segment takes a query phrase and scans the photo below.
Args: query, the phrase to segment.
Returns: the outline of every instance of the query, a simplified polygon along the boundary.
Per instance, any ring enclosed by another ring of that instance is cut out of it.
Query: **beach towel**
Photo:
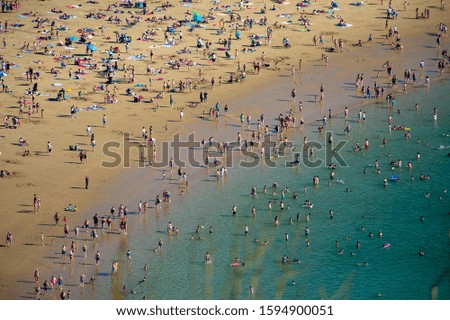
[[[93,105],[83,108],[82,109],[82,110],[87,111],[105,110],[106,110],[106,108],[98,105]]]
[[[128,57],[128,59],[133,60],[141,60],[145,59],[145,55],[139,54],[141,55],[135,55]]]
[[[73,15],[72,15],[69,15],[65,16],[60,16],[59,19],[62,20],[74,19],[78,17]]]

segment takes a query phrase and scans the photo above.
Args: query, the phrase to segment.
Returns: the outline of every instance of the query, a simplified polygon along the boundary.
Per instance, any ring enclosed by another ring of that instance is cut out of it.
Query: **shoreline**
[[[90,193],[87,197],[86,194],[79,195],[81,194],[79,193],[78,193],[78,199],[76,203],[81,205],[78,207],[82,208],[86,207],[87,208],[91,208],[90,204],[89,203],[93,204],[93,203],[101,201],[101,197],[100,199],[94,199],[98,196],[91,194]],[[30,236],[26,239],[20,239],[31,244],[36,243],[38,243],[38,239],[37,241],[36,238],[37,234],[35,235],[28,235]],[[18,268],[24,270],[23,275],[28,274],[30,274],[30,277],[29,277],[31,280],[31,272],[33,272],[24,266]],[[48,224],[51,220],[52,214],[51,212],[47,212],[45,220]],[[38,258],[38,257],[43,254],[40,253],[36,253],[32,260],[33,261],[42,260]],[[92,190],[97,191],[99,191],[104,187],[100,186],[95,186]],[[112,178],[109,175],[106,181],[107,184],[117,178]],[[29,254],[34,254],[31,252],[35,250],[26,250],[26,256],[28,257]],[[194,126],[197,124],[190,123],[187,121],[185,125],[184,123],[184,126],[189,126],[187,125]],[[246,102],[246,99],[252,99],[252,97],[250,95],[249,97],[242,98],[239,98]],[[252,89],[248,89],[246,90],[250,92],[247,94],[251,95],[252,94]],[[86,213],[85,216],[89,216],[90,219],[91,217],[92,213]],[[289,89],[287,90],[286,91],[286,97],[288,97],[290,89]],[[9,282],[5,280],[7,279],[2,279],[2,283],[4,283]],[[23,293],[23,289],[22,292],[22,293],[17,292],[19,293],[17,295],[20,297]],[[252,107],[250,106],[243,110],[248,110]],[[85,211],[85,209],[81,209],[79,212],[81,213],[83,211]],[[44,222],[43,218],[38,219],[42,222]],[[232,111],[236,108],[232,106],[231,109]],[[56,246],[55,250],[58,251],[58,246]],[[81,217],[77,217],[77,219],[84,219]],[[334,64],[332,60],[330,65]],[[10,290],[13,288],[11,287],[7,288]],[[6,268],[10,268],[10,266],[6,266]],[[2,276],[3,278],[4,274],[2,271]],[[80,215],[78,212],[77,216],[81,216]],[[51,237],[52,236],[46,236],[48,237],[47,239]],[[353,78],[354,74],[350,77]],[[342,61],[345,58],[341,58]],[[27,263],[25,260],[23,263]],[[51,268],[51,265],[47,267]],[[86,212],[89,211],[91,210],[86,210]],[[16,241],[19,239],[15,238]],[[26,270],[22,269],[25,268],[26,268]],[[19,291],[22,289],[18,289]],[[307,122],[309,122],[305,120],[307,119],[304,120]],[[73,191],[72,189],[71,194]],[[138,128],[139,127],[135,128],[138,129]],[[133,133],[136,134],[136,132]],[[41,273],[44,274],[44,272]],[[214,104],[213,102],[212,105]],[[285,111],[284,109],[283,112]],[[177,115],[173,116],[174,117]],[[312,114],[311,117],[313,116]],[[107,196],[106,194],[105,197]],[[37,228],[32,228],[35,229]]]

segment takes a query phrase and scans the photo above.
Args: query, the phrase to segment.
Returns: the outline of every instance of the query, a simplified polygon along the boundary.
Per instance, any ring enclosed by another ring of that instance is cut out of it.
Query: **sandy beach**
[[[91,219],[99,203],[120,197],[122,191],[111,188],[131,170],[140,164],[138,148],[133,148],[128,163],[123,161],[112,169],[103,164],[111,161],[111,156],[102,152],[105,143],[120,141],[119,153],[123,155],[123,135],[128,132],[133,146],[142,145],[142,128],[154,130],[149,136],[158,142],[171,140],[174,134],[195,132],[198,137],[216,136],[228,141],[236,137],[235,130],[216,131],[208,115],[217,102],[230,107],[223,120],[239,126],[240,114],[251,115],[254,120],[263,112],[269,120],[292,108],[298,118],[313,125],[331,110],[333,114],[342,112],[345,106],[353,108],[367,102],[353,88],[356,75],[363,72],[372,86],[372,79],[386,86],[391,81],[382,65],[389,60],[398,78],[403,78],[403,71],[411,67],[418,75],[417,86],[424,86],[426,74],[433,80],[441,76],[436,63],[448,42],[445,34],[440,37],[440,47],[436,46],[439,24],[448,22],[448,9],[441,10],[441,1],[392,1],[398,15],[397,19],[385,19],[389,1],[368,1],[361,5],[348,1],[338,1],[338,8],[332,8],[329,1],[319,1],[297,7],[297,2],[264,2],[244,3],[244,8],[234,1],[206,2],[151,2],[144,8],[128,7],[127,2],[108,1],[73,3],[69,1],[20,1],[20,7],[2,13],[0,54],[5,64],[0,112],[3,121],[0,130],[0,170],[11,171],[9,175],[0,179],[0,192],[2,224],[0,234],[12,233],[12,248],[2,243],[0,250],[0,299],[35,299],[33,273],[39,267],[39,285],[53,273],[55,256],[64,242],[63,217],[67,216],[70,233],[86,219]],[[161,170],[149,169],[149,199],[161,193],[161,186],[152,182],[161,176]],[[274,95],[286,97],[279,106],[265,106],[264,101]],[[98,246],[113,255],[115,244],[99,238]],[[201,174],[189,169],[189,182],[195,184]],[[196,11],[204,21],[198,24],[191,21]],[[74,266],[71,273],[76,280],[82,267]],[[319,103],[321,83],[325,86],[324,102]],[[208,101],[200,102],[199,92],[208,92]],[[89,53],[81,38],[96,47]],[[80,162],[79,151],[86,150],[87,160]],[[59,226],[54,226],[55,211],[61,216]],[[296,101],[291,101],[291,88],[297,89]],[[64,211],[69,204],[77,207],[77,212]],[[399,36],[402,50],[393,49]],[[429,18],[420,17],[427,7],[430,12]],[[419,62],[425,58],[425,70],[419,70]],[[302,114],[298,114],[298,100],[303,102]],[[12,125],[14,115],[20,120],[20,125]],[[111,60],[110,83],[106,69]],[[270,42],[266,38],[268,26],[272,35]],[[289,46],[283,47],[284,38],[289,38]],[[64,99],[56,99],[63,88]],[[125,189],[134,189],[130,180]],[[27,73],[31,68],[33,75],[30,81]],[[390,27],[394,34],[386,39]],[[224,42],[231,39],[230,50]],[[147,152],[146,159],[150,160],[153,153]],[[79,112],[70,113],[73,105]],[[256,21],[248,25],[247,17]],[[138,203],[130,211],[138,211]],[[203,46],[197,47],[199,37]],[[342,52],[338,46],[342,38]],[[77,144],[79,149],[69,150]],[[90,182],[86,189],[86,176]],[[90,261],[94,259],[90,248]]]

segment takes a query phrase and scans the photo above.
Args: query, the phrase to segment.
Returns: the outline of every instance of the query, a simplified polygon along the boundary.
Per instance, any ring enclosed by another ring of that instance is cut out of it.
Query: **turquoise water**
[[[98,298],[111,298],[110,291],[119,291],[118,296],[130,299],[223,299],[375,299],[380,292],[383,299],[450,299],[449,221],[450,193],[444,194],[444,188],[449,189],[449,149],[438,149],[440,145],[450,148],[450,138],[443,135],[450,132],[450,121],[448,79],[434,82],[429,89],[419,88],[407,95],[396,93],[397,107],[389,110],[383,100],[364,107],[367,119],[363,124],[357,121],[357,108],[350,111],[351,135],[344,135],[345,122],[342,114],[335,116],[325,129],[333,132],[334,141],[349,140],[340,153],[348,165],[336,169],[335,181],[329,184],[330,169],[325,165],[315,168],[285,168],[282,164],[286,159],[279,159],[277,169],[261,165],[253,169],[234,167],[228,176],[218,181],[212,176],[215,170],[205,171],[203,179],[192,186],[183,200],[177,200],[157,211],[151,208],[149,217],[139,217],[127,239],[121,245],[116,258],[121,261],[118,274],[97,287]],[[322,123],[318,122],[306,126],[304,134],[296,128],[293,139],[297,150],[301,149],[304,135],[311,140],[325,142],[326,133],[318,134],[317,127]],[[267,207],[268,200],[280,199],[280,190],[289,187],[283,212],[276,203],[270,212]],[[405,139],[405,131],[388,131],[388,115],[393,117],[395,125],[411,127],[411,139]],[[178,235],[166,235],[166,225],[170,221],[181,230]],[[370,142],[370,150],[354,153],[353,147],[357,141],[364,148],[365,138]],[[383,178],[394,174],[401,179],[383,187]],[[204,240],[190,240],[197,226],[205,226],[197,236]],[[402,159],[402,168],[391,169],[390,161]],[[242,267],[229,266],[237,256],[246,264]],[[164,242],[162,253],[153,251],[160,237]],[[127,265],[125,253],[128,248],[133,252],[133,261]],[[308,198],[315,206],[311,209],[302,208],[302,204]],[[280,185],[273,198],[271,185],[274,180]],[[212,264],[205,264],[203,260],[206,251],[211,255]],[[237,217],[231,217],[232,204],[238,205]],[[314,188],[311,178],[320,176],[320,185]],[[252,185],[257,187],[257,197],[249,197]],[[310,230],[308,248],[304,232],[306,225]],[[324,150],[315,152],[316,159],[324,159]],[[280,261],[283,255],[289,256],[291,263],[284,264]],[[433,107],[438,107],[438,121],[433,120]],[[425,182],[418,179],[421,173],[432,177]],[[270,242],[266,246],[258,244],[255,239]],[[381,173],[377,174],[374,164],[377,159]],[[252,206],[257,210],[256,218],[251,215]],[[250,296],[249,286],[254,286],[255,294]],[[249,227],[249,236],[244,235],[246,223]],[[412,163],[412,171],[406,168],[407,161]],[[421,106],[419,112],[414,109],[415,102]],[[279,226],[274,225],[275,216],[279,217]],[[267,194],[262,193],[264,184],[268,186]],[[296,201],[292,196],[293,192],[300,194]],[[329,210],[333,210],[335,216],[330,220]],[[384,137],[388,142],[380,148]],[[126,290],[120,290],[123,284],[128,285]],[[213,233],[208,232],[209,225],[213,227]],[[289,241],[285,241],[285,233],[289,234]],[[415,159],[418,151],[422,159]],[[144,276],[148,280],[138,284]],[[173,190],[176,183],[169,181]],[[361,248],[355,248],[358,240]],[[291,262],[298,257],[299,263]]]

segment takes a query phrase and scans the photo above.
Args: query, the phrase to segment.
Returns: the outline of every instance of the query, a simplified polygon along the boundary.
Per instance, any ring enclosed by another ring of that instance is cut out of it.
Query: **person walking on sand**
[[[103,114],[102,121],[103,128],[104,127],[106,127],[107,119],[106,114]]]
[[[321,84],[320,89],[320,98],[319,102],[323,102],[324,100],[324,86],[325,85]]]
[[[39,282],[40,274],[38,268],[36,268],[34,274],[34,279],[37,284]]]
[[[101,256],[99,251],[97,251],[95,255],[95,261],[96,265],[98,265],[100,261]]]
[[[43,232],[41,232],[40,237],[40,245],[42,246],[46,245],[44,243],[44,236]]]
[[[87,256],[87,249],[88,251],[87,246],[87,245],[88,244],[84,243],[82,249],[84,257],[85,259]]]
[[[6,242],[5,247],[10,247],[11,249],[12,245],[12,233],[8,231],[6,234]]]
[[[47,151],[48,153],[52,153],[53,147],[51,143],[49,142],[51,141],[48,141],[47,146]]]

